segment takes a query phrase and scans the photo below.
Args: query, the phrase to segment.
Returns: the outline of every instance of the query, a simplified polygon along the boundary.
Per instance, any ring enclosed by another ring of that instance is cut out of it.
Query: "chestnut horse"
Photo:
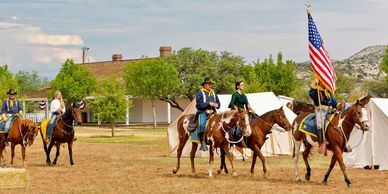
[[[234,143],[228,138],[233,135],[230,133],[232,128],[238,125],[244,133],[243,136],[248,137],[251,135],[252,131],[249,122],[249,116],[247,111],[243,110],[232,110],[224,113],[217,114],[209,118],[208,124],[205,130],[205,134],[208,138],[208,144],[210,145],[209,154],[209,177],[212,177],[212,168],[214,161],[214,149],[221,148],[222,152],[225,153],[231,164],[232,168],[232,175],[237,177],[237,173],[235,171],[234,161],[234,157],[230,151],[230,143]],[[235,116],[237,113],[237,118]]]
[[[250,125],[252,130],[252,134],[246,138],[246,144],[253,152],[252,163],[250,171],[253,176],[254,174],[254,170],[257,157],[259,157],[262,163],[264,175],[265,177],[267,171],[265,163],[265,158],[261,152],[261,148],[264,144],[266,140],[266,136],[271,133],[272,128],[275,123],[287,131],[291,130],[291,125],[287,119],[284,112],[283,107],[270,111],[258,117],[251,120]],[[221,162],[220,169],[216,172],[219,174],[221,173],[224,168],[225,173],[229,173],[228,172],[225,162],[225,153],[221,151]],[[244,146],[240,143],[235,145],[242,148]]]
[[[364,100],[365,101],[358,101],[347,110],[345,112],[343,117],[341,119],[341,113],[339,112],[335,113],[334,117],[329,124],[325,136],[328,143],[327,148],[333,152],[331,163],[323,181],[324,184],[327,184],[327,180],[336,162],[338,161],[348,187],[351,187],[351,183],[348,177],[346,172],[346,168],[343,161],[343,152],[349,138],[351,132],[356,123],[360,126],[362,131],[368,131],[370,126],[366,115],[367,113],[364,107],[364,105],[368,102]],[[294,151],[293,155],[294,161],[295,176],[298,183],[300,180],[298,172],[298,163],[300,147],[302,143],[305,145],[305,149],[302,155],[306,166],[307,171],[305,177],[306,180],[310,180],[311,173],[311,169],[308,161],[308,157],[313,146],[318,146],[317,138],[313,137],[298,130],[298,128],[301,122],[308,114],[304,113],[297,116],[293,123]]]
[[[247,136],[251,134],[250,130],[248,118],[248,114],[246,111],[236,110],[228,111],[211,115],[207,123],[205,131],[205,136],[209,139],[208,143],[210,143],[211,147],[210,151],[212,152],[214,148],[220,146],[225,149],[229,150],[228,143],[223,134],[226,134],[220,131],[216,132],[215,126],[221,127],[228,132],[230,130],[235,126],[239,125],[243,132]],[[173,170],[173,174],[177,173],[180,167],[180,160],[182,153],[182,151],[189,137],[189,133],[187,129],[189,122],[195,118],[195,114],[191,114],[189,115],[185,115],[178,119],[177,129],[179,136],[179,145],[177,151],[177,166]],[[194,164],[195,154],[196,153],[198,144],[192,141],[192,148],[190,154],[191,168],[192,172],[192,176],[195,176],[195,168]],[[233,157],[228,157],[231,161],[233,170],[234,168]],[[209,171],[209,176],[213,176],[210,170]],[[212,165],[212,160],[208,162]]]
[[[44,149],[46,154],[46,164],[51,166],[50,154],[51,150],[54,145],[56,146],[56,156],[52,164],[56,165],[58,157],[60,153],[60,147],[61,143],[68,143],[68,149],[70,160],[70,165],[74,165],[72,153],[72,147],[74,140],[74,129],[73,122],[82,123],[79,105],[74,105],[67,108],[64,114],[59,116],[54,124],[54,127],[52,133],[52,137],[48,147],[43,137],[42,131],[40,131],[43,142]]]
[[[8,139],[11,144],[11,165],[13,165],[14,158],[15,152],[15,146],[19,144],[21,145],[22,153],[22,159],[23,167],[26,167],[25,160],[25,151],[27,146],[31,146],[32,145],[37,134],[39,130],[37,126],[32,120],[28,119],[22,119],[18,117],[16,118],[15,118],[12,125],[10,126],[8,135]],[[2,134],[0,142],[0,165],[3,151],[5,147],[4,140],[4,134]]]

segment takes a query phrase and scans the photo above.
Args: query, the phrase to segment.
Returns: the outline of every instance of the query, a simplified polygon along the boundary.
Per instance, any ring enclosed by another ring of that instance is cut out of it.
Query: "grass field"
[[[348,174],[353,184],[353,188],[348,189],[343,179],[342,173],[337,165],[334,169],[328,182],[328,186],[323,186],[321,182],[328,167],[330,157],[324,157],[316,153],[311,157],[312,173],[311,182],[303,181],[299,184],[294,182],[293,171],[293,161],[290,156],[274,157],[266,158],[268,173],[266,179],[262,175],[262,169],[259,160],[256,166],[256,174],[252,177],[249,172],[251,160],[244,162],[240,160],[236,162],[237,166],[238,177],[224,174],[218,175],[211,179],[207,177],[208,158],[196,158],[196,177],[191,177],[190,163],[189,158],[182,158],[180,171],[175,175],[171,173],[176,164],[176,158],[166,157],[167,151],[167,138],[165,129],[120,129],[116,131],[117,137],[110,137],[110,129],[86,127],[76,129],[77,140],[74,146],[74,160],[77,166],[70,166],[67,147],[61,147],[61,153],[57,166],[46,166],[44,153],[41,140],[39,135],[31,147],[27,149],[27,167],[30,178],[30,186],[26,189],[0,190],[0,192],[11,193],[140,193],[257,193],[388,193],[388,172],[357,169],[348,169]],[[19,145],[16,150],[16,167],[21,167],[21,154]],[[304,177],[305,169],[301,159],[300,164],[300,177]],[[5,154],[6,164],[10,164],[10,148]],[[217,156],[213,170],[220,164]],[[50,156],[54,157],[54,151]]]

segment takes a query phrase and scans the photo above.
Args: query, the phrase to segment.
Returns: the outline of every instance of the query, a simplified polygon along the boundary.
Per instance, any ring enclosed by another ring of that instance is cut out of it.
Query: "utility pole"
[[[89,49],[88,47],[83,47],[81,48],[82,50],[82,63],[85,63],[86,56]]]

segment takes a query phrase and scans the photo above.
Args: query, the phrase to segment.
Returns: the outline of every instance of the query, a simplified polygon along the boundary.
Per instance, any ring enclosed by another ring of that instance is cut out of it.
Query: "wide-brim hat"
[[[201,85],[204,86],[204,84],[208,83],[213,84],[214,84],[213,80],[212,82],[211,79],[207,77],[207,79],[206,77]]]
[[[10,89],[7,93],[9,95],[16,95],[18,93],[13,90],[15,89]]]

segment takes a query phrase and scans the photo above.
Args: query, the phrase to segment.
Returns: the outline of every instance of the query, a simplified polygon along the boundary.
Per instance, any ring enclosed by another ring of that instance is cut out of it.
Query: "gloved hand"
[[[7,114],[2,114],[1,117],[4,122],[7,122],[8,120],[7,116],[5,115]]]
[[[19,117],[22,117],[23,116],[23,112],[21,111],[19,111],[18,114]]]

